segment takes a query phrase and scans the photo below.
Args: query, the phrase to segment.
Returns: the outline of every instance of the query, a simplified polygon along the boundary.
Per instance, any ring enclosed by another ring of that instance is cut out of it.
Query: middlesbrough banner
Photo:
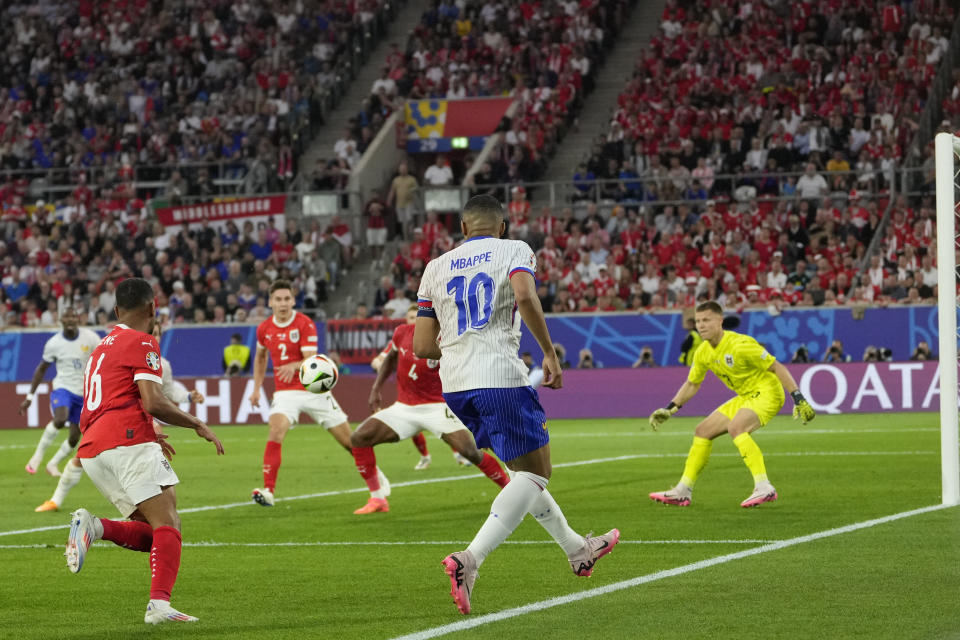
[[[803,393],[815,410],[823,414],[894,412],[933,412],[939,410],[940,396],[938,362],[918,362],[787,365]],[[686,379],[688,369],[684,367],[656,367],[640,369],[586,369],[565,371],[563,390],[538,389],[539,397],[549,419],[574,418],[646,418],[656,409],[665,405]],[[258,408],[251,407],[248,399],[252,389],[252,378],[178,378],[178,383],[189,389],[196,389],[207,397],[203,405],[180,405],[210,424],[266,424],[273,380],[267,380],[265,394]],[[367,399],[375,377],[367,373],[342,375],[333,393],[353,423],[358,423],[370,414]],[[697,395],[685,405],[681,416],[705,416],[734,395],[709,372]],[[0,428],[40,427],[50,419],[49,400],[50,388],[46,382],[38,386],[36,399],[23,417],[10,410]],[[29,390],[29,382],[0,384],[0,406],[18,407]],[[384,404],[395,401],[395,384],[387,384],[383,390]],[[781,412],[789,415],[793,404],[788,398]],[[385,339],[389,340],[391,330],[384,328]],[[374,356],[380,347],[369,350]]]
[[[392,319],[378,318],[365,320],[329,320],[325,323],[326,335],[326,351],[338,351],[343,362],[353,364],[368,364],[386,345],[391,339],[395,328],[403,323],[404,319]]]

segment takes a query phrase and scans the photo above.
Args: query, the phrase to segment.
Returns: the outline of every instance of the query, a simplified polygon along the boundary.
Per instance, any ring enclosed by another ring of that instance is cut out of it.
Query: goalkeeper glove
[[[815,411],[799,390],[797,390],[791,393],[794,403],[793,415],[794,419],[800,419],[803,425],[814,419],[816,415]]]
[[[650,424],[653,430],[657,431],[661,425],[667,421],[670,417],[678,411],[680,407],[671,401],[666,408],[656,409],[651,415],[649,419]]]

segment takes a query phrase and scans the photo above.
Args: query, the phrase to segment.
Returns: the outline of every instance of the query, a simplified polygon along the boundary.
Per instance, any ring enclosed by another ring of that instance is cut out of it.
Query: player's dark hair
[[[276,280],[270,285],[269,290],[269,295],[273,296],[272,295],[275,291],[283,289],[287,289],[292,292],[293,288],[291,283],[289,281],[280,279],[281,280]]]
[[[477,217],[486,218],[490,220],[502,220],[504,213],[503,208],[500,202],[495,197],[485,194],[471,197],[463,208],[462,217]]]
[[[709,311],[722,316],[723,312],[722,306],[718,302],[711,300],[698,304],[695,310],[697,312],[702,312]]]
[[[120,282],[115,291],[117,307],[124,310],[131,310],[138,309],[145,306],[154,300],[155,296],[152,288],[148,281],[135,277],[126,279]]]

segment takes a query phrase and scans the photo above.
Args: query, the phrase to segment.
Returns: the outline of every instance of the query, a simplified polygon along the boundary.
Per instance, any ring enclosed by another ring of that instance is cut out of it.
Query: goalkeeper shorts
[[[758,417],[762,427],[779,412],[785,403],[785,395],[782,385],[778,382],[774,385],[768,385],[753,391],[736,396],[718,407],[717,411],[726,417],[732,420],[738,411],[745,408],[752,410]]]

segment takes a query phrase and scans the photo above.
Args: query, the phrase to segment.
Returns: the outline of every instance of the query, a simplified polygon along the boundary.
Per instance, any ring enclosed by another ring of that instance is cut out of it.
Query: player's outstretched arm
[[[424,316],[419,316],[416,318],[415,329],[413,339],[413,345],[414,353],[417,357],[438,360],[442,358],[442,351],[437,343],[437,339],[440,329],[440,325],[436,318]]]
[[[258,407],[260,399],[260,394],[266,372],[268,353],[266,349],[258,345],[254,358],[253,369],[253,387],[249,399],[250,402],[253,407]]]
[[[517,307],[522,319],[538,343],[544,355],[543,364],[544,379],[543,386],[558,389],[562,387],[562,371],[546,323],[540,301],[536,293],[536,284],[533,275],[526,271],[516,271],[510,278],[511,285],[513,290]]]
[[[383,358],[377,371],[377,375],[370,392],[368,403],[371,410],[375,412],[381,408],[382,404],[382,400],[381,391],[382,387],[397,368],[398,358],[397,350],[390,350]]]
[[[150,415],[168,424],[193,429],[201,437],[213,443],[217,450],[218,455],[222,455],[224,451],[222,444],[214,433],[204,422],[192,415],[182,411],[166,397],[163,393],[161,384],[148,380],[138,380],[137,383],[144,408]]]
[[[770,368],[778,378],[783,386],[785,391],[790,395],[794,402],[793,418],[801,420],[804,425],[815,418],[816,412],[799,390],[798,386],[791,374],[783,364],[776,362]]]
[[[695,396],[699,389],[700,385],[687,380],[683,384],[674,397],[666,407],[655,410],[651,415],[648,422],[655,431],[682,407],[687,402]]]
[[[35,391],[41,382],[50,364],[42,359],[35,369],[31,382],[30,389],[25,399],[21,402],[18,413],[23,416],[32,403]]]

